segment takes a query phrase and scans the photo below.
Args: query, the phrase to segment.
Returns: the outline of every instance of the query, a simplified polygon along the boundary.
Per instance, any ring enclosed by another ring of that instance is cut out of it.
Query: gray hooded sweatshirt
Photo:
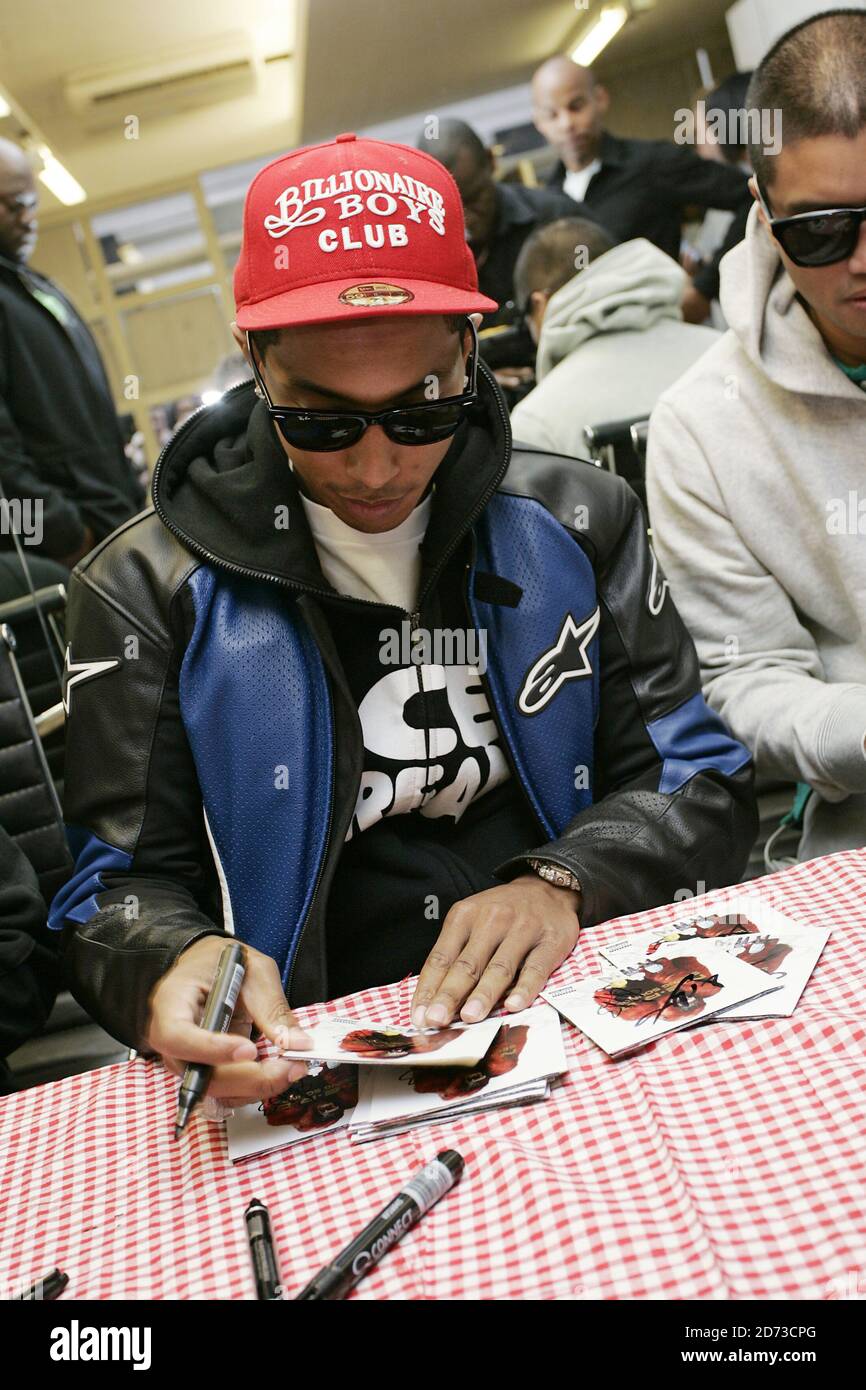
[[[512,412],[512,429],[517,440],[555,452],[586,457],[585,427],[648,417],[660,394],[719,338],[715,330],[682,322],[680,303],[686,283],[685,272],[668,256],[642,237],[620,244],[601,256],[551,296],[539,340],[536,369],[539,384]]]
[[[730,330],[661,400],[651,418],[647,469],[648,499],[655,546],[681,614],[697,643],[707,700],[754,753],[758,774],[808,782],[820,795],[810,805],[800,857],[866,842],[866,393],[845,375],[826,347],[753,209],[745,239],[723,259],[720,301]]]

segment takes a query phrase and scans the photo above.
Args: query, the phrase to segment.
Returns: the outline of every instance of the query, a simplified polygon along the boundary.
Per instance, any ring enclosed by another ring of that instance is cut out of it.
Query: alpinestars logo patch
[[[655,552],[650,548],[652,559],[652,566],[647,599],[648,611],[652,617],[658,617],[664,605],[665,599],[669,589],[669,581],[662,575]]]
[[[121,663],[120,658],[77,662],[71,661],[71,651],[68,646],[66,650],[62,687],[62,701],[67,717],[69,716],[72,690],[75,686],[120,667]]]
[[[553,698],[567,681],[591,675],[592,669],[587,649],[599,626],[601,612],[598,608],[578,625],[569,612],[564,620],[555,644],[540,656],[527,673],[517,698],[518,709],[524,714],[534,715],[540,712]]]

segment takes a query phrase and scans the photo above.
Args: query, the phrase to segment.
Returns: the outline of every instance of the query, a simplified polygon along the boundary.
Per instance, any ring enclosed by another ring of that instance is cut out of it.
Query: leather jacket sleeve
[[[67,737],[65,780],[65,819],[76,862],[75,874],[53,902],[49,924],[64,929],[64,956],[73,994],[98,1022],[121,1041],[145,1051],[149,997],[155,984],[187,946],[205,934],[223,934],[197,776],[180,715],[178,677],[183,644],[182,584],[194,562],[154,518],[133,521],[127,529],[134,539],[142,525],[151,527],[150,561],[120,537],[95,551],[73,574],[68,606]],[[165,563],[166,546],[179,552]]]
[[[528,858],[548,859],[569,869],[582,884],[581,922],[589,925],[740,880],[757,828],[751,757],[703,701],[695,647],[681,620],[646,535],[646,520],[635,497],[623,484],[624,522],[608,553],[594,555],[600,614],[600,691],[595,743],[595,804],[574,818],[558,838],[509,861],[496,872],[505,879],[526,872]]]

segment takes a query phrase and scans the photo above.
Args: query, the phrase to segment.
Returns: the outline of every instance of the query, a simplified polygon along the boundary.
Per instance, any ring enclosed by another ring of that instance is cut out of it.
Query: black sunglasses
[[[469,386],[462,394],[409,406],[392,408],[379,412],[352,411],[346,412],[307,410],[273,405],[257,363],[248,330],[247,343],[256,382],[271,417],[276,423],[287,446],[314,452],[334,452],[352,446],[372,424],[380,425],[388,438],[399,445],[422,446],[451,438],[477,401],[478,338],[473,320],[467,319],[472,335],[473,345],[468,364]]]
[[[791,261],[801,267],[817,267],[826,266],[848,258],[854,251],[859,240],[860,228],[866,216],[866,207],[837,208],[804,213],[784,218],[772,218],[765,192],[756,180],[760,200],[769,221],[770,230]]]

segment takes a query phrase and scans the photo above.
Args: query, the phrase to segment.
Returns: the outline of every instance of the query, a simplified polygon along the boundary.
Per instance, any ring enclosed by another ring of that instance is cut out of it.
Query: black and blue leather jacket
[[[364,752],[356,705],[330,615],[365,610],[364,602],[338,595],[322,574],[291,471],[262,404],[247,383],[191,418],[165,449],[153,479],[154,508],[127,522],[74,571],[68,613],[66,815],[76,872],[52,904],[51,925],[67,931],[66,959],[75,994],[116,1037],[141,1045],[152,987],[185,947],[205,933],[232,933],[276,959],[293,1006],[328,997],[327,901],[356,805]],[[750,756],[703,701],[695,652],[649,545],[640,504],[623,481],[587,463],[513,446],[501,393],[482,367],[478,412],[460,429],[437,473],[434,503],[423,546],[419,614],[392,613],[417,625],[448,577],[468,623],[485,636],[484,692],[534,839],[495,870],[503,880],[527,871],[527,859],[539,856],[566,866],[581,880],[583,926],[739,879],[756,831]]]

